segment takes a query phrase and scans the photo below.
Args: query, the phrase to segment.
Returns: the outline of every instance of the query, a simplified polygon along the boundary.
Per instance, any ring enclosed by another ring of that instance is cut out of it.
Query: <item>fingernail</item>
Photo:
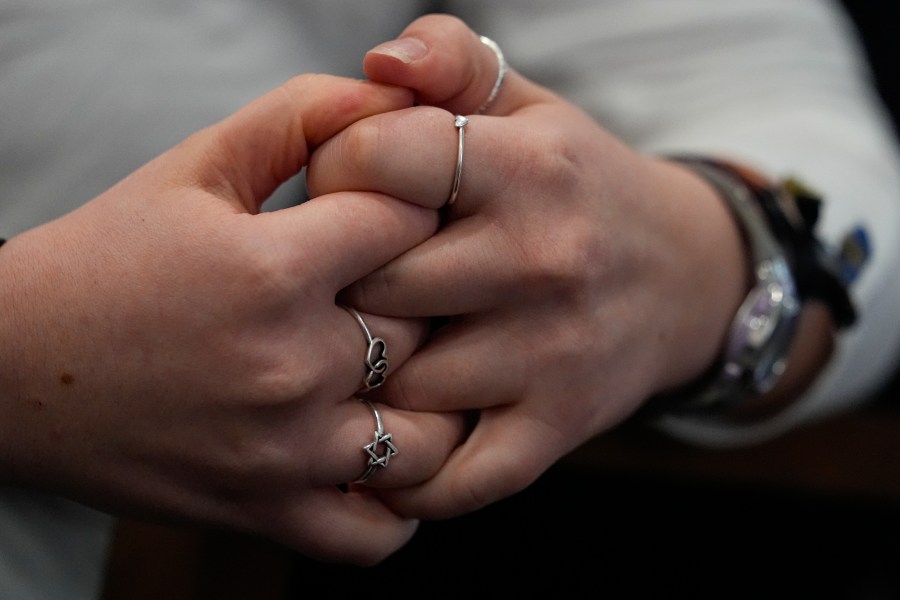
[[[418,39],[413,37],[404,37],[386,42],[374,48],[369,52],[390,56],[406,64],[412,63],[424,57],[428,53],[428,48],[425,43]]]

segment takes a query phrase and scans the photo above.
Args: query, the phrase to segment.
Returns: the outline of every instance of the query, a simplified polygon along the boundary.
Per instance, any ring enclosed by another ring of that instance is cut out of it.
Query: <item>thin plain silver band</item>
[[[454,125],[458,130],[458,147],[456,169],[452,187],[450,195],[446,203],[448,206],[453,204],[457,200],[460,185],[463,162],[465,141],[465,126],[469,123],[468,118],[462,115],[456,115]]]
[[[479,38],[482,43],[490,48],[494,53],[497,59],[498,65],[498,74],[494,85],[488,97],[482,105],[476,110],[476,114],[485,111],[493,102],[496,98],[505,80],[508,68],[505,58],[498,44],[491,39],[482,35]]]
[[[367,342],[371,344],[373,340],[373,336],[359,313],[355,308],[347,306],[342,307],[351,314],[356,320],[362,329],[367,339]]]

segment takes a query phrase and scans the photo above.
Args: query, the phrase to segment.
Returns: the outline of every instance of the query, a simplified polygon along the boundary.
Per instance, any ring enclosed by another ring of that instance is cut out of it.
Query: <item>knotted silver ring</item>
[[[388,360],[386,343],[381,337],[373,337],[368,327],[357,310],[350,306],[341,306],[354,317],[362,329],[367,341],[367,349],[364,363],[366,368],[366,373],[363,380],[363,388],[359,391],[367,391],[378,387],[384,383],[388,366]]]
[[[488,97],[485,101],[475,112],[480,113],[488,109],[496,98],[504,82],[508,70],[508,66],[505,60],[503,53],[497,43],[485,36],[480,36],[480,41],[491,49],[494,53],[497,59],[498,65],[498,73],[493,87]]]
[[[392,441],[392,433],[385,433],[382,418],[380,412],[372,403],[364,399],[358,399],[369,407],[375,417],[376,425],[373,441],[362,447],[367,457],[367,462],[366,469],[362,475],[352,483],[365,483],[375,472],[379,468],[387,468],[391,457],[399,453]]]

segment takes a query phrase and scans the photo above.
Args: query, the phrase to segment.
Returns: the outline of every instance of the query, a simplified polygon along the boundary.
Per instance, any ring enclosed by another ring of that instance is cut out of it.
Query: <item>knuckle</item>
[[[603,255],[602,244],[596,232],[584,222],[577,219],[570,219],[561,226],[542,230],[537,244],[534,239],[524,240],[519,250],[524,254],[525,271],[523,281],[526,289],[538,290],[568,304],[593,294],[595,272],[602,267]]]
[[[335,149],[335,162],[345,168],[352,168],[363,173],[374,172],[378,167],[379,150],[383,143],[383,128],[378,126],[377,119],[365,119],[357,122],[345,130],[345,134],[339,137],[339,142]]]
[[[523,146],[518,162],[518,168],[527,172],[532,182],[542,186],[537,189],[552,189],[557,196],[565,198],[571,194],[581,180],[584,169],[583,160],[578,148],[574,147],[573,141],[566,131],[555,129],[544,129],[534,133],[533,142]]]
[[[229,352],[234,363],[240,365],[240,372],[229,378],[231,386],[229,397],[246,407],[282,406],[316,392],[317,382],[326,379],[327,365],[312,355],[319,350],[299,340],[297,335],[280,327],[268,327],[255,316],[261,314],[271,315],[275,322],[293,322],[298,300],[297,283],[298,275],[288,267],[280,250],[250,236],[235,236],[230,245],[228,267],[221,272],[220,289],[236,290],[228,296],[228,314],[233,321],[246,323],[234,333],[241,339],[234,339]],[[316,330],[309,330],[306,336],[319,336]],[[342,348],[336,347],[334,352],[340,352]]]

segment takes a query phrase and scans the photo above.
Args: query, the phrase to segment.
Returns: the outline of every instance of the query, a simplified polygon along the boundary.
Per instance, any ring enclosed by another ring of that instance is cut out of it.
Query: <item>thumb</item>
[[[527,105],[554,98],[549,91],[528,80],[506,66],[506,61],[489,46],[459,18],[448,15],[427,15],[416,20],[407,27],[397,39],[381,44],[368,52],[364,60],[365,75],[373,81],[408,87],[416,91],[418,104],[437,106],[458,114],[471,114],[483,107],[482,113],[494,115],[508,115]],[[502,83],[489,107],[484,107],[485,102],[494,92],[494,88],[498,83]]]
[[[176,177],[234,204],[236,208],[253,213],[258,212],[262,203],[283,183],[296,174],[307,164],[310,154],[315,147],[359,119],[379,113],[412,106],[412,92],[403,88],[321,74],[306,74],[295,77],[247,105],[227,118],[191,136],[169,152],[169,165],[178,165]]]

